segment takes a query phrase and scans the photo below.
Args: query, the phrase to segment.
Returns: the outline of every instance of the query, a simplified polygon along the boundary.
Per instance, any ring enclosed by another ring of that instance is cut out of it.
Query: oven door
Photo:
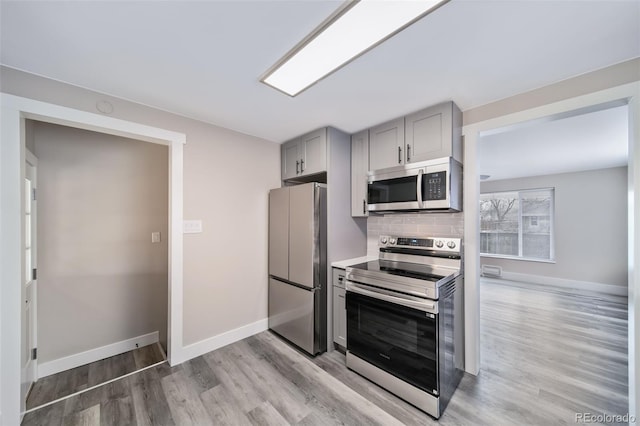
[[[431,300],[396,294],[383,290],[379,294],[375,288],[357,283],[347,281],[346,303],[347,307],[347,321],[348,351],[375,366],[435,396],[439,396],[438,357],[438,325],[437,302]]]

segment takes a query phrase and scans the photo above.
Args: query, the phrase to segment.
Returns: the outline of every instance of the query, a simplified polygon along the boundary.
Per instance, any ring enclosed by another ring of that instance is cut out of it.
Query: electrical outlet
[[[161,233],[159,232],[152,232],[151,237],[151,242],[154,243],[160,243],[161,241]]]

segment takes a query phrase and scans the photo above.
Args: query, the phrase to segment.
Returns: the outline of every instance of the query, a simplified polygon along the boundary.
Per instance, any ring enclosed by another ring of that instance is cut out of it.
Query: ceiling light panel
[[[291,96],[296,95],[326,76],[414,22],[448,0],[362,0],[349,5],[342,11],[321,26],[266,74],[261,81]]]

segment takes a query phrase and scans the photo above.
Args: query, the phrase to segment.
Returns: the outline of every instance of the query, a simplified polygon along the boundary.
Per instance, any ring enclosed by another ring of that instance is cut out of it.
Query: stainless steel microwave
[[[373,212],[392,211],[416,211],[423,210],[462,211],[462,164],[450,157],[419,162],[368,172],[368,209]]]

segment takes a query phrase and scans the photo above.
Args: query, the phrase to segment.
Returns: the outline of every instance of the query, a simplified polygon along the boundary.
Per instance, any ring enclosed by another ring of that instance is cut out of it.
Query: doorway
[[[529,398],[529,406],[536,407],[535,413],[521,413],[532,418],[571,422],[576,420],[576,404],[595,415],[628,413],[627,326],[628,258],[627,183],[629,110],[627,105],[613,102],[521,124],[482,135],[478,142],[478,169],[480,177],[480,230],[481,292],[482,368],[485,379],[494,380],[499,376],[505,386],[514,386],[525,376],[528,387],[542,390]],[[510,394],[517,400],[517,390]]]
[[[167,336],[168,212],[168,151],[167,146],[37,121],[26,120],[27,142],[38,155],[40,184],[38,202],[39,217],[38,332],[38,379],[26,403],[27,410],[164,360]]]
[[[640,378],[636,373],[637,366],[640,362],[640,326],[638,312],[640,312],[640,297],[636,294],[640,284],[640,276],[635,265],[640,264],[640,218],[637,214],[637,207],[640,203],[640,193],[637,189],[637,183],[640,179],[640,153],[637,148],[640,141],[640,128],[637,121],[640,108],[638,95],[640,88],[638,81],[603,90],[527,109],[479,122],[465,125],[463,129],[465,140],[465,180],[464,185],[466,258],[465,269],[465,304],[466,310],[465,321],[466,371],[477,375],[480,369],[480,289],[479,285],[480,271],[480,250],[479,197],[480,189],[479,172],[477,163],[479,140],[481,136],[494,130],[579,109],[618,101],[629,106],[629,159],[627,189],[629,198],[628,211],[629,224],[628,293],[629,319],[628,342],[629,376],[629,407],[631,415],[636,415],[639,401],[637,391],[640,386]]]
[[[183,164],[183,145],[187,142],[184,134],[24,98],[2,93],[0,99],[2,104],[1,117],[2,121],[0,143],[2,149],[0,176],[2,214],[0,216],[0,226],[2,230],[0,268],[1,287],[0,308],[1,341],[0,348],[0,370],[3,379],[0,383],[0,424],[19,424],[24,405],[20,400],[21,392],[21,306],[23,302],[19,283],[23,283],[25,266],[23,252],[24,248],[23,215],[25,144],[24,128],[26,118],[64,125],[166,145],[170,147],[169,165],[170,169],[169,188],[169,236],[170,241],[169,256],[169,297],[167,357],[171,366],[180,363],[185,358],[182,343],[182,270]]]

